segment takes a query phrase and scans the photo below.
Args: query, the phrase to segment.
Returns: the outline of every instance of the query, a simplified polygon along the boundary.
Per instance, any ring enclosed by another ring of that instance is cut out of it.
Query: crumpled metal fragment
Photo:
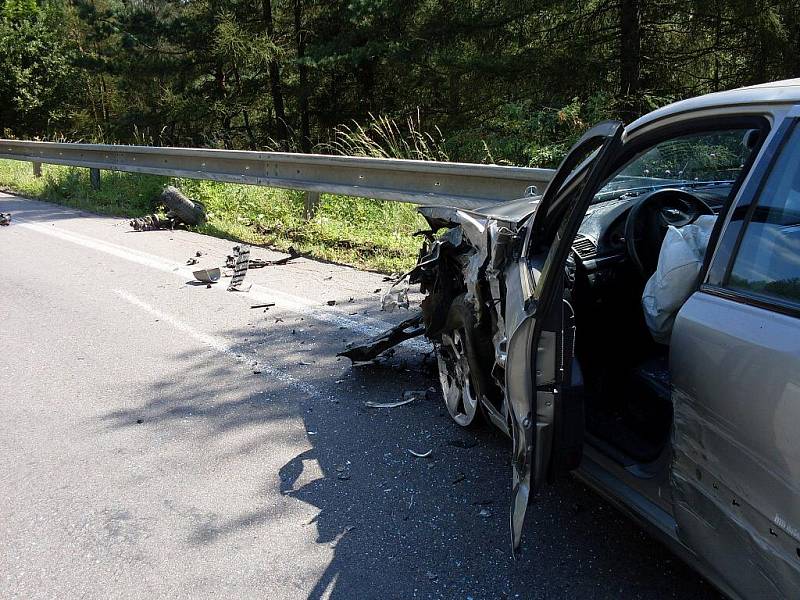
[[[389,330],[375,337],[361,345],[353,347],[336,355],[349,358],[354,362],[364,362],[372,360],[388,349],[408,339],[422,335],[426,329],[422,325],[422,314],[418,313]]]
[[[400,308],[408,310],[410,305],[408,293],[410,284],[408,274],[401,277],[381,298],[381,307],[383,311],[391,313]]]

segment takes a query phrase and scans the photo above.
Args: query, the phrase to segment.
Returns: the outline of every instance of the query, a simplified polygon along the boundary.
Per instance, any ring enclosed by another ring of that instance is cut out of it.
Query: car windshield
[[[635,158],[613,176],[595,196],[594,203],[629,195],[633,197],[643,192],[666,187],[702,187],[712,185],[730,185],[737,179],[758,139],[758,129],[727,129],[723,130],[690,134],[666,140],[657,144]]]

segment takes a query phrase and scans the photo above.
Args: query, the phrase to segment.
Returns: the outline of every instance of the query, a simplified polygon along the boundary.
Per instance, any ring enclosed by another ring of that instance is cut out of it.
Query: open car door
[[[621,142],[623,126],[620,122],[604,122],[589,130],[571,150],[559,167],[528,224],[523,249],[517,263],[510,266],[506,278],[506,329],[510,332],[506,363],[506,391],[511,419],[513,480],[510,524],[513,550],[518,550],[526,510],[533,493],[549,475],[576,467],[580,461],[583,435],[583,408],[580,396],[571,392],[574,339],[574,316],[564,297],[566,264],[572,241],[594,194],[607,175]]]

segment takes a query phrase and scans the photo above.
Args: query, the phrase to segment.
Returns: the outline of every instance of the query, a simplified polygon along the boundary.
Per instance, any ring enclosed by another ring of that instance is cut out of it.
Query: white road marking
[[[167,323],[214,350],[239,363],[246,364],[250,369],[258,355],[234,351],[231,346],[223,339],[199,331],[188,324],[156,308],[124,290],[115,289],[114,293],[133,305]],[[284,371],[259,362],[256,368],[268,376],[285,384],[296,388],[313,397],[320,397],[324,396],[314,385],[298,380]]]
[[[243,297],[266,302],[275,302],[276,306],[319,321],[345,328],[368,337],[377,335],[392,327],[394,324],[372,317],[363,316],[358,320],[349,318],[333,307],[329,309],[321,309],[317,301],[255,284]],[[16,226],[21,227],[114,256],[132,262],[168,273],[172,273],[184,280],[193,280],[192,270],[183,265],[158,256],[81,234],[65,230],[50,224],[46,225],[19,218]],[[402,342],[404,346],[420,352],[428,352],[432,349],[429,343],[420,339],[412,339]],[[214,286],[219,291],[225,292],[225,286]]]

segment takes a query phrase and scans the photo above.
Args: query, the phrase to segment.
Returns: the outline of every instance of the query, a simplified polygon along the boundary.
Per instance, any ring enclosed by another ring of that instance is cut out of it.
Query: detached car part
[[[159,197],[158,202],[166,208],[166,214],[164,218],[154,214],[131,220],[129,225],[137,231],[143,231],[163,229],[173,229],[180,224],[195,226],[205,224],[207,216],[204,205],[200,202],[188,198],[173,186],[166,186]]]

